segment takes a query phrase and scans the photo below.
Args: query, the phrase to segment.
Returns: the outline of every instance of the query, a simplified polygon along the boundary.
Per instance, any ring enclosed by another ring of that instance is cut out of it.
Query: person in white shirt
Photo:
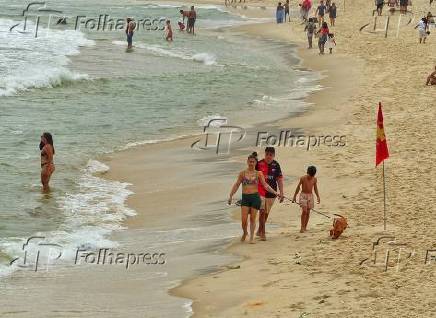
[[[426,18],[422,18],[418,24],[417,26],[419,35],[419,43],[424,43],[424,45],[428,34],[427,33],[427,22]]]

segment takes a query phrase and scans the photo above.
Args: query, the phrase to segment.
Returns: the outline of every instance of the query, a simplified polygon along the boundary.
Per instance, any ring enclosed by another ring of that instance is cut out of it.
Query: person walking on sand
[[[384,0],[375,0],[376,9],[378,16],[381,16],[382,14],[384,4]]]
[[[308,18],[309,12],[312,6],[312,4],[311,0],[304,0],[298,5],[301,7],[300,10],[301,17],[304,23],[305,22],[306,22]]]
[[[284,19],[286,22],[286,18],[288,15],[288,22],[290,22],[290,5],[289,0],[286,0],[284,7],[285,9],[285,14]]]
[[[320,26],[324,21],[324,16],[326,11],[326,7],[323,0],[321,0],[320,3],[317,8],[315,14],[315,16],[318,15],[318,20]]]
[[[436,65],[435,68],[433,72],[427,77],[427,80],[426,85],[430,86],[432,85],[436,85]]]
[[[336,43],[335,38],[333,33],[329,33],[327,37],[327,42],[326,40],[325,49],[326,47],[329,51],[329,54],[331,54],[333,53],[333,49],[336,45]]]
[[[299,198],[299,204],[302,210],[301,219],[301,224],[300,233],[304,233],[307,229],[307,227],[310,215],[310,210],[314,208],[314,204],[313,191],[314,191],[317,197],[317,203],[320,204],[320,197],[318,192],[317,183],[317,178],[315,177],[316,171],[316,166],[309,166],[307,170],[307,174],[301,177],[296,189],[292,202],[295,204],[297,195],[301,191]]]
[[[165,35],[166,42],[167,41],[173,41],[173,34],[171,25],[170,20],[166,20],[165,31],[164,29]]]
[[[308,49],[312,49],[312,47],[313,37],[316,32],[316,23],[312,20],[315,18],[309,18],[309,19],[306,25],[305,30],[307,32],[308,44]]]
[[[136,27],[136,23],[134,22],[132,18],[127,18],[126,22],[127,22],[126,28],[125,32],[126,32],[128,47],[127,45],[127,49],[132,49],[133,37],[134,31]]]
[[[407,13],[408,1],[410,0],[401,0],[399,1],[400,3],[400,14],[405,14]]]
[[[250,243],[254,245],[254,235],[256,224],[256,214],[261,206],[261,199],[258,192],[258,185],[259,183],[263,185],[267,191],[277,195],[277,192],[268,185],[262,172],[255,169],[257,161],[257,153],[253,152],[247,159],[247,169],[240,172],[235,183],[232,188],[229,197],[228,202],[229,206],[232,202],[233,195],[238,191],[240,185],[242,184],[241,216],[241,224],[243,232],[240,242],[244,242],[248,233],[247,229],[248,225],[248,216],[250,213]]]
[[[41,136],[41,140],[39,146],[41,153],[41,181],[43,188],[43,193],[49,193],[50,189],[49,185],[50,179],[55,169],[53,158],[55,153],[52,135],[48,132],[44,132]]]
[[[330,20],[330,24],[331,26],[335,26],[335,22],[337,15],[337,8],[335,2],[333,2],[328,11]]]
[[[319,36],[318,42],[319,52],[320,50],[319,54],[322,55],[324,54],[325,43],[326,43],[329,32],[330,34],[328,26],[326,22],[323,22],[322,26],[317,32],[317,33]]]
[[[283,194],[283,177],[280,165],[275,159],[275,151],[274,147],[265,147],[265,157],[257,163],[256,168],[257,171],[261,171],[263,175],[264,175],[268,185],[275,191],[277,191],[277,185],[279,190],[280,203],[283,202],[284,197]],[[260,209],[259,218],[259,228],[258,226],[257,236],[259,236],[262,241],[266,241],[266,223],[277,195],[272,193],[268,192],[262,184],[259,184],[258,189],[259,194],[261,198],[262,204]]]
[[[427,28],[427,19],[424,17],[423,17],[415,28],[419,29],[418,30],[419,40],[420,45],[421,43],[425,44],[428,33]]]
[[[277,24],[280,24],[284,22],[285,10],[285,8],[283,7],[281,2],[279,2],[277,7],[276,10],[276,20]]]

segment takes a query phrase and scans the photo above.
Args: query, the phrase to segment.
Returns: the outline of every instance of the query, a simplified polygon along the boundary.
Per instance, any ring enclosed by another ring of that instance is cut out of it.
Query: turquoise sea
[[[135,145],[160,141],[201,132],[201,127],[209,118],[222,117],[237,125],[246,125],[278,119],[300,110],[304,106],[300,99],[315,88],[317,76],[307,71],[293,68],[298,62],[292,45],[257,39],[223,31],[228,26],[265,21],[231,15],[223,6],[198,6],[197,36],[177,31],[178,12],[183,5],[144,1],[84,0],[45,1],[25,13],[29,20],[24,31],[22,12],[29,2],[0,0],[0,182],[0,277],[16,270],[8,262],[18,255],[25,239],[37,233],[51,242],[65,246],[109,247],[117,244],[109,237],[112,232],[124,228],[123,220],[137,213],[125,206],[125,200],[131,193],[124,183],[104,180],[93,174],[110,168],[95,159],[104,154],[122,150]],[[121,30],[107,31],[85,29],[74,30],[76,16],[95,18],[104,14],[116,18],[170,18],[174,31],[174,43],[166,43],[161,30],[138,30],[134,37],[134,51],[126,53],[125,33]],[[53,193],[47,196],[41,194],[38,140],[44,130],[54,135],[56,171],[52,181]],[[56,25],[57,18],[66,16],[66,25]],[[38,35],[35,39],[36,16],[40,16]],[[49,20],[48,9],[60,11]]]

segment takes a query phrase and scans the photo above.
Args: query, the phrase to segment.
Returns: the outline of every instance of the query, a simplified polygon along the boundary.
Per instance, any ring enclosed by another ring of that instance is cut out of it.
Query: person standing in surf
[[[134,32],[136,27],[136,23],[134,22],[132,18],[127,18],[126,22],[127,22],[126,26],[126,30],[125,30],[127,38],[127,45],[128,43],[127,49],[132,49],[133,37]]]
[[[185,18],[187,18],[188,20],[189,14],[190,11],[187,11],[181,10],[179,11],[182,16],[182,21],[183,25],[185,22]]]
[[[242,184],[241,216],[241,223],[243,234],[241,238],[241,242],[244,242],[248,234],[247,227],[248,229],[248,216],[250,213],[250,244],[254,244],[254,235],[256,224],[256,215],[261,206],[261,199],[258,192],[258,185],[261,184],[268,191],[277,196],[277,192],[268,185],[262,172],[256,170],[257,157],[257,153],[253,152],[247,159],[247,169],[240,172],[236,181],[231,190],[228,201],[229,206],[232,202],[233,196]]]
[[[168,20],[166,21],[165,30],[165,37],[166,41],[168,41],[172,42],[173,40],[173,34],[171,25],[170,20]]]
[[[50,190],[49,183],[52,175],[55,170],[53,159],[55,152],[54,148],[52,135],[48,132],[44,132],[41,137],[40,145],[39,146],[41,153],[41,182],[43,186],[43,192],[47,194]]]
[[[280,202],[283,202],[284,197],[283,196],[283,177],[282,173],[281,168],[278,162],[274,160],[275,156],[275,147],[265,147],[265,158],[259,161],[256,166],[256,170],[261,171],[263,175],[264,175],[268,185],[276,192],[278,186],[280,194]],[[266,241],[266,224],[269,214],[277,196],[275,193],[269,191],[261,184],[259,184],[258,191],[261,197],[262,204],[260,209],[259,218],[259,227],[257,232],[257,236],[259,236],[262,241]]]
[[[187,32],[190,33],[192,33],[192,35],[195,35],[195,28],[196,16],[196,12],[194,6],[191,6],[191,9],[188,14]]]

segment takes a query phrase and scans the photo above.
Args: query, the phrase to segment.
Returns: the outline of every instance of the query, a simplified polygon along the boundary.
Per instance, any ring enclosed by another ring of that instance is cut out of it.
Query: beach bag
[[[330,231],[330,236],[332,239],[336,239],[339,238],[339,237],[348,226],[348,224],[346,218],[340,215],[336,214],[333,215],[337,216],[333,219],[333,226],[331,230]]]

